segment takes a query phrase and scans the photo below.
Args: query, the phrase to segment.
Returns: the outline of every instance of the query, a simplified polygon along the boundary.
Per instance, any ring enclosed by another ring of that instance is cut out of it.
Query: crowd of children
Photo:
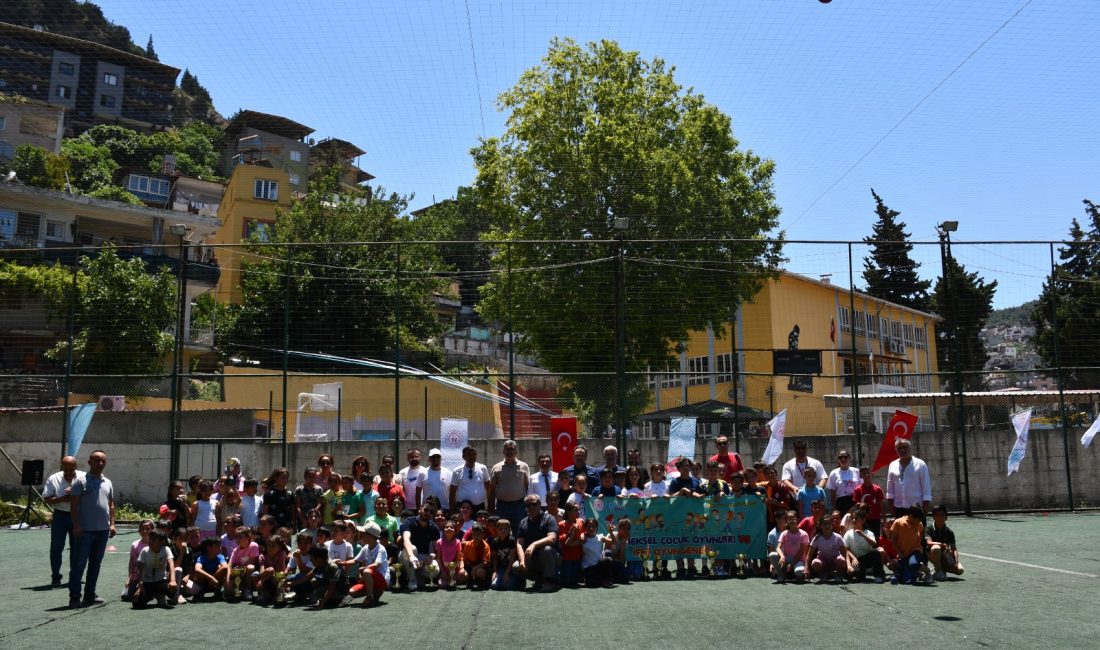
[[[913,507],[895,518],[884,512],[882,490],[873,484],[867,467],[854,473],[859,486],[844,493],[846,512],[825,507],[842,500],[818,487],[814,467],[805,468],[805,484],[795,492],[778,479],[776,467],[731,468],[712,460],[704,465],[682,458],[669,479],[664,464],[601,470],[594,489],[584,472],[570,478],[561,473],[556,488],[526,497],[526,518],[512,522],[466,500],[445,512],[436,496],[428,496],[417,510],[406,509],[405,493],[393,470],[393,457],[385,457],[376,477],[365,458],[356,458],[351,474],[342,476],[333,471],[332,457],[322,456],[318,467],[305,470],[302,484],[290,489],[287,469],[279,468],[263,481],[242,478],[234,458],[226,474],[211,482],[199,476],[170,486],[158,521],[144,520],[130,551],[130,567],[121,597],[140,609],[155,601],[166,608],[203,599],[331,607],[360,602],[363,607],[377,603],[386,590],[428,588],[521,590],[532,580],[544,591],[577,586],[605,587],[640,580],[672,578],[667,562],[639,561],[628,552],[632,521],[623,518],[609,533],[600,535],[596,519],[584,519],[585,500],[600,496],[697,498],[729,494],[754,495],[765,503],[771,530],[758,532],[767,539],[767,559],[704,558],[701,573],[693,559],[676,561],[676,576],[770,576],[777,584],[816,578],[821,582],[870,580],[898,584],[927,584],[963,572],[944,506],[932,508],[930,526],[921,507]],[[535,556],[549,544],[556,562],[552,576],[538,569]]]

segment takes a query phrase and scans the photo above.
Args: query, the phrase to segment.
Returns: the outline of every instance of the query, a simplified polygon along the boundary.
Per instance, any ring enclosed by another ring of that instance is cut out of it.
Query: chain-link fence
[[[866,464],[873,460],[897,409],[919,416],[913,440],[936,474],[936,498],[960,510],[1081,508],[1099,503],[1096,452],[1078,442],[1100,408],[1100,364],[1088,316],[1098,314],[1097,278],[1082,277],[1061,254],[1074,246],[1056,243],[951,243],[946,232],[938,242],[915,243],[910,257],[917,282],[879,280],[872,291],[863,267],[877,249],[862,242],[781,242],[782,260],[771,256],[780,241],[610,240],[140,246],[0,250],[0,441],[22,454],[43,456],[65,447],[68,406],[95,400],[98,407],[85,444],[150,448],[135,457],[142,479],[162,486],[165,478],[217,473],[226,457],[262,446],[264,463],[295,464],[294,444],[368,443],[374,452],[439,445],[442,419],[465,419],[472,440],[503,438],[546,442],[551,416],[576,416],[581,436],[662,455],[674,420],[694,418],[700,451],[724,433],[750,462],[762,454],[772,418],[785,411],[787,437],[806,437],[827,466],[841,445]],[[1007,456],[1016,438],[1010,416],[1032,407],[1028,453],[1018,473],[1007,476]],[[992,306],[1027,305],[991,315]]]

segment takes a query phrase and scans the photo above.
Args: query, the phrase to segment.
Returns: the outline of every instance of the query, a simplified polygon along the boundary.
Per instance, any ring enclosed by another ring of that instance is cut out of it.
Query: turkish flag
[[[550,425],[552,448],[552,467],[554,471],[558,472],[574,464],[574,450],[578,443],[577,426],[577,418],[570,416],[556,416],[550,418]]]
[[[871,471],[873,473],[884,467],[888,466],[892,461],[899,458],[895,449],[895,442],[897,438],[911,439],[913,432],[918,421],[918,416],[901,410],[896,410],[894,415],[890,422]]]

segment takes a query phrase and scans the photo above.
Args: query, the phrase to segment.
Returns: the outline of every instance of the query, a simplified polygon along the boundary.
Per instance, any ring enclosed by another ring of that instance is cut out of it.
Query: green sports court
[[[68,610],[66,589],[48,589],[48,530],[0,532],[0,601],[0,645],[7,648],[168,646],[209,647],[239,643],[289,647],[361,646],[380,633],[394,646],[462,648],[583,646],[588,647],[715,647],[744,642],[758,648],[832,645],[849,639],[866,646],[1005,647],[1096,648],[1100,630],[1095,604],[1100,593],[1100,550],[1095,541],[1099,513],[1014,515],[951,519],[967,571],[962,577],[930,586],[774,584],[764,578],[650,582],[599,590],[562,590],[553,594],[477,592],[386,593],[380,606],[366,611],[355,607],[320,612],[210,601],[164,610],[134,611],[117,597],[125,576],[128,545],[137,537],[134,529],[125,529],[111,542],[117,550],[106,557],[100,582],[104,606]]]

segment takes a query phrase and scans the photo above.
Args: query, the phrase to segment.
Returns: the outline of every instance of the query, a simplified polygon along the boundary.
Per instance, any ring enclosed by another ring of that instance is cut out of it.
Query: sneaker
[[[875,577],[874,579],[874,583],[877,584],[883,584],[884,582],[884,578],[882,577]]]
[[[558,588],[556,584],[550,582],[546,582],[538,589],[539,593],[551,593],[556,592]]]
[[[895,585],[899,584],[898,583],[898,579],[896,575],[890,578],[890,584]]]
[[[934,581],[934,575],[930,572],[926,572],[923,578],[923,583],[927,585],[931,585]]]
[[[68,605],[70,609],[76,609],[81,607],[81,600],[78,598],[70,598],[69,601],[69,605]]]
[[[57,588],[62,586],[62,576],[58,575],[52,577],[50,586],[53,588]]]
[[[343,597],[340,603],[339,607],[345,607],[351,604],[354,600],[352,596],[349,594]]]
[[[100,605],[104,604],[104,600],[97,595],[92,595],[91,597],[85,596],[82,602],[82,606],[86,607],[96,605]]]
[[[250,590],[245,590],[243,593],[243,600],[248,601],[249,601],[253,600],[254,596],[253,592]]]
[[[410,593],[418,591],[418,584],[416,580],[410,580],[407,588]]]
[[[181,594],[177,596],[176,600],[176,604],[182,605],[188,602],[185,597]]]
[[[941,582],[946,581],[947,577],[945,571],[939,570],[934,573],[934,578],[937,582]]]

